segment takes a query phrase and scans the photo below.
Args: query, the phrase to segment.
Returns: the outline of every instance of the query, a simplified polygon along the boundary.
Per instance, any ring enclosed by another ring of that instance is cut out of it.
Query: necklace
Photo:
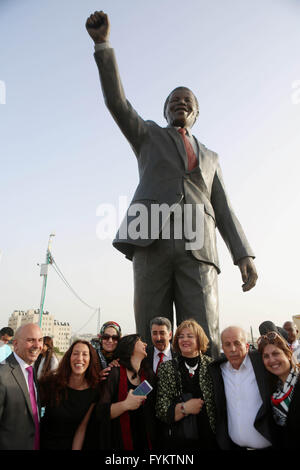
[[[198,362],[195,366],[189,366],[185,361],[184,363],[189,372],[189,376],[192,377],[193,377],[198,366]]]

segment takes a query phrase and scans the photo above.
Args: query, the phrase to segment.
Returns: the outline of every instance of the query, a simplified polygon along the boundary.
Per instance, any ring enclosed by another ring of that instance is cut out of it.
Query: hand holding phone
[[[147,396],[153,389],[153,388],[146,379],[145,381],[141,382],[133,392],[133,395],[140,396]]]

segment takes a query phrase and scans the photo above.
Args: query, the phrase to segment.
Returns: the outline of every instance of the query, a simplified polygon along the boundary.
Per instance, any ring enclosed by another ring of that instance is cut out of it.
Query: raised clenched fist
[[[102,11],[96,11],[87,19],[86,24],[86,28],[89,34],[95,43],[101,43],[109,40],[110,24],[109,19],[107,14]]]

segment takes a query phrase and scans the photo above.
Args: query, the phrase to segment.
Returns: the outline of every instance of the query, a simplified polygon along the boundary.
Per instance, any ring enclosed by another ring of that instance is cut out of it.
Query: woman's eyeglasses
[[[106,340],[107,342],[111,337],[112,341],[117,341],[119,340],[119,336],[117,335],[115,335],[103,334],[101,337],[102,340]]]

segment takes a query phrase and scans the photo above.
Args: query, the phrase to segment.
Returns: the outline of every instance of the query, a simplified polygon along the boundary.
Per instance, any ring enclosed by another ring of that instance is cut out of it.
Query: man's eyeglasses
[[[106,340],[107,342],[111,337],[112,341],[117,341],[119,340],[119,336],[117,335],[115,335],[103,334],[101,337],[102,340]]]

